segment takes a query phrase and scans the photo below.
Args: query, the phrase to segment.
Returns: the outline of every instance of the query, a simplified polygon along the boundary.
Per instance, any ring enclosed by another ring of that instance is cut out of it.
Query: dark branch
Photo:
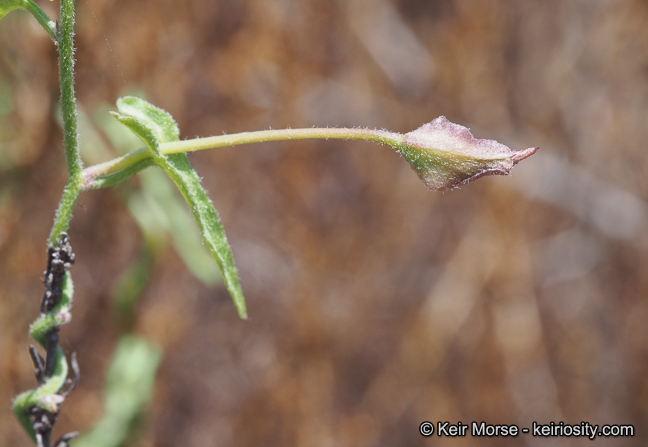
[[[58,248],[51,245],[48,248],[48,262],[47,269],[44,273],[44,281],[46,288],[41,305],[41,313],[43,314],[48,312],[60,301],[62,292],[62,285],[65,273],[69,270],[71,266],[75,261],[75,256],[69,243],[67,234],[62,232],[58,244]]]
[[[44,360],[37,351],[33,343],[29,348],[30,355],[35,368],[35,375],[38,382],[42,384],[45,382],[45,371]]]
[[[48,248],[48,260],[44,280],[46,289],[42,299],[40,311],[44,314],[48,313],[60,302],[62,295],[62,287],[65,274],[69,270],[75,259],[66,233],[61,233],[57,248],[50,244]],[[74,375],[73,379],[66,380],[70,385],[66,391],[59,391],[59,395],[55,405],[56,411],[50,411],[39,406],[30,407],[29,411],[36,439],[37,447],[52,447],[51,437],[53,427],[60,411],[58,404],[74,390],[78,383],[80,376],[79,368],[75,353],[71,356],[71,367]],[[45,343],[46,354],[45,359],[39,354],[34,346],[30,345],[30,353],[35,369],[36,378],[40,384],[44,383],[53,375],[56,364],[56,358],[59,345],[59,326],[55,326],[47,332]],[[78,431],[61,436],[53,445],[53,447],[68,447],[71,440],[78,435]]]

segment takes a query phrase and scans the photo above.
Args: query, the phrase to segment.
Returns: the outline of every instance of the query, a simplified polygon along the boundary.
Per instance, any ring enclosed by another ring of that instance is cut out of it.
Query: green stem
[[[369,141],[396,147],[402,144],[404,138],[402,134],[373,129],[349,128],[307,128],[305,129],[284,129],[246,132],[165,143],[160,144],[161,152],[167,155],[201,150],[272,141],[279,141],[313,139],[333,139]],[[150,157],[150,151],[146,148],[141,148],[107,162],[88,167],[83,172],[83,183],[84,189],[98,188],[114,184],[128,177],[120,174],[126,170],[132,175],[132,167],[137,166],[145,167],[151,164],[142,162]]]
[[[307,128],[305,129],[285,129],[245,132],[229,135],[214,136],[161,144],[161,149],[164,154],[180,153],[215,148],[233,146],[244,144],[274,141],[313,139],[334,139],[370,141],[390,145],[394,145],[402,141],[402,135],[386,131],[357,128]]]
[[[56,23],[48,17],[46,13],[32,0],[23,0],[23,7],[33,15],[36,19],[48,33],[54,42],[56,43],[58,42],[58,38],[56,30]]]
[[[80,180],[83,168],[78,145],[77,116],[74,86],[74,0],[61,0],[61,17],[59,41],[59,65],[61,92],[61,101],[64,129],[64,142],[69,176],[70,180]]]
[[[61,0],[60,11],[60,24],[58,40],[59,56],[59,69],[61,92],[61,103],[64,132],[64,142],[68,174],[68,180],[63,193],[49,239],[50,243],[54,243],[62,231],[66,231],[72,217],[72,213],[78,197],[82,190],[81,184],[83,169],[78,143],[77,116],[74,86],[74,0]]]
[[[52,227],[48,241],[49,243],[56,244],[56,241],[62,232],[67,231],[70,223],[77,200],[82,190],[79,182],[73,182],[69,179],[63,191],[55,217],[54,223]]]

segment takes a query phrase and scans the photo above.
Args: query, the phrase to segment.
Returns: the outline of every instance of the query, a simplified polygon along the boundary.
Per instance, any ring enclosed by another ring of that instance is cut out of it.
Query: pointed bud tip
[[[515,164],[535,153],[539,149],[535,147],[514,152],[508,147],[494,140],[476,139],[467,127],[453,123],[442,116],[404,135],[403,145],[399,147],[399,151],[430,190],[442,190],[454,188],[473,181],[485,175],[507,175]]]
[[[512,155],[511,156],[511,160],[512,160],[514,164],[516,164],[522,160],[529,157],[535,153],[540,148],[538,147],[531,147],[533,148],[523,149],[525,150],[514,151]]]

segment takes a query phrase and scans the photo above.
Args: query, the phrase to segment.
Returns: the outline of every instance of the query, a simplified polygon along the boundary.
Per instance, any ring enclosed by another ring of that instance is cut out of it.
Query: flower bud
[[[478,139],[474,138],[469,129],[449,121],[442,116],[405,135],[404,142],[399,148],[399,152],[409,163],[429,189],[440,191],[465,184],[485,175],[507,175],[515,164],[531,155],[537,151],[538,147],[517,151],[512,151],[506,146],[494,140]]]

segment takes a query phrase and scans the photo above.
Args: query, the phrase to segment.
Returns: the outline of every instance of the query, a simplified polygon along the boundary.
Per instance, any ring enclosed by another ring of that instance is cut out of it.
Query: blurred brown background
[[[644,446],[648,440],[648,223],[648,156],[648,5],[645,1],[315,0],[80,0],[77,15],[77,91],[80,106],[90,115],[134,88],[178,119],[183,138],[270,128],[322,126],[367,126],[407,132],[440,115],[470,127],[477,138],[494,138],[516,149],[540,145],[540,152],[514,169],[511,177],[487,177],[453,192],[430,193],[402,159],[390,149],[357,142],[310,142],[276,143],[201,152],[190,156],[222,217],[236,259],[251,319],[239,321],[225,289],[201,285],[171,249],[156,262],[153,276],[136,309],[134,329],[165,349],[154,400],[137,446],[408,446],[591,445],[583,438],[423,438],[417,433],[420,421],[481,421],[531,426],[531,421],[604,424],[635,424],[635,437],[598,439],[595,446]],[[38,280],[45,265],[45,242],[65,177],[60,129],[54,112],[58,98],[55,49],[30,15],[15,11],[0,23],[0,364],[1,436],[5,445],[30,445],[10,413],[10,398],[34,384],[28,353],[27,326],[35,318],[44,286]],[[56,430],[88,430],[101,415],[103,378],[120,330],[112,314],[111,293],[120,274],[138,257],[144,239],[119,195],[125,186],[83,194],[69,233],[78,259],[73,271],[77,289],[73,321],[60,332],[64,349],[78,354],[83,376],[81,386],[66,402]],[[39,2],[54,18],[58,3]]]

